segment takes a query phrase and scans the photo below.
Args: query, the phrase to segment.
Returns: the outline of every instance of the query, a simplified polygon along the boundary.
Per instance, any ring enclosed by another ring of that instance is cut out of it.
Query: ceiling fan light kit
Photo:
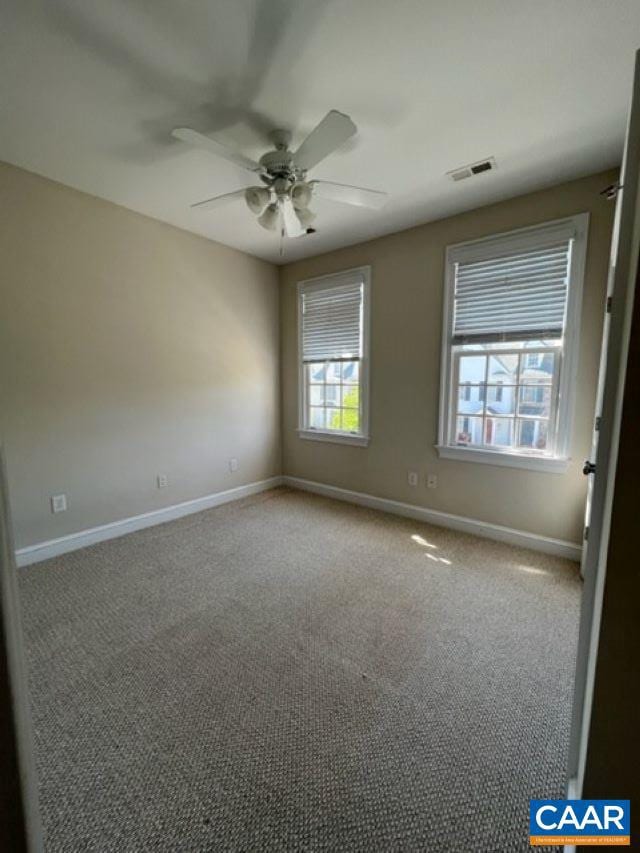
[[[265,187],[248,187],[243,194],[247,205],[251,212],[258,216],[262,213],[270,202],[271,196],[269,189]]]
[[[242,196],[260,225],[269,231],[280,231],[281,236],[295,237],[304,235],[316,217],[316,213],[308,209],[314,195],[341,203],[378,209],[386,202],[388,196],[383,192],[318,180],[307,181],[307,172],[343,144],[358,131],[350,117],[332,109],[306,138],[295,152],[289,150],[291,135],[287,130],[276,130],[270,136],[275,148],[265,153],[257,162],[213,139],[189,128],[177,128],[172,132],[175,138],[204,149],[258,175],[265,186],[253,186],[196,203],[191,207],[203,210],[211,209]]]
[[[290,190],[290,195],[294,208],[298,211],[308,208],[312,198],[312,187],[309,183],[299,182],[294,184],[293,184]]]
[[[278,228],[280,213],[279,206],[275,203],[271,203],[266,208],[262,214],[258,218],[258,223],[267,230],[276,231]]]
[[[317,215],[316,213],[310,210],[305,208],[306,209],[296,209],[296,214],[302,226],[306,229],[310,227],[315,220]]]

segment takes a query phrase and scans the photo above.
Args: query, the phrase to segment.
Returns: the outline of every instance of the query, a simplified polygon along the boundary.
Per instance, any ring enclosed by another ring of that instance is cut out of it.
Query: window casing
[[[438,452],[442,457],[551,471],[566,470],[571,432],[588,213],[575,217],[447,248]]]
[[[298,432],[301,438],[360,445],[368,445],[368,373],[370,269],[363,267],[298,283],[299,367],[299,421]]]

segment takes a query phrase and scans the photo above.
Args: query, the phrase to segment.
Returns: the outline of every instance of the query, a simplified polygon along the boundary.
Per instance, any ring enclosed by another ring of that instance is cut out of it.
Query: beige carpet
[[[41,803],[50,851],[242,851],[247,850],[443,851],[527,851],[528,798],[563,796],[580,587],[576,567],[569,562],[282,488],[20,570],[41,787]]]

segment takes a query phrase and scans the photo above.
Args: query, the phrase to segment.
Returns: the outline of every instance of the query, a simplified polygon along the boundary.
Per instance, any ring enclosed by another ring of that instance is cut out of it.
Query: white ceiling
[[[634,55],[640,43],[640,1],[632,0],[402,0],[375,3],[368,0],[26,0],[3,0],[0,39],[0,159],[277,263],[305,257],[616,165],[620,160]],[[242,201],[206,213],[189,210],[190,203],[255,182],[247,172],[169,137],[174,125],[190,125],[258,157],[269,147],[264,134],[273,126],[293,129],[295,146],[331,107],[350,114],[360,129],[357,137],[313,170],[313,177],[387,190],[392,198],[383,211],[367,211],[317,199],[317,234],[285,242],[285,258],[279,258],[278,237],[261,229]],[[454,185],[445,175],[448,170],[491,155],[497,157],[498,170]]]

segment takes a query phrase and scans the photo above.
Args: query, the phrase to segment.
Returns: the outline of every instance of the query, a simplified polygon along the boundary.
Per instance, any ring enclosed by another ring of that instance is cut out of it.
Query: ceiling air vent
[[[483,160],[453,170],[445,173],[455,182],[498,168],[494,157],[490,157]]]

